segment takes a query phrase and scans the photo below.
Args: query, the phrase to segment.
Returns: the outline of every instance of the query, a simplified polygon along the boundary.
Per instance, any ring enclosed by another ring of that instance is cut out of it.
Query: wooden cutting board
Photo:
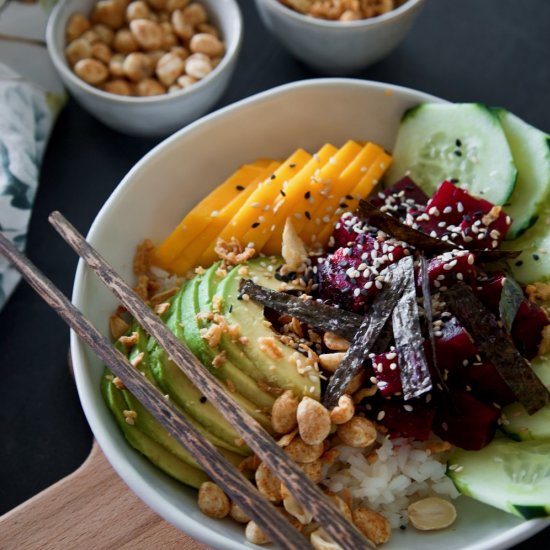
[[[108,463],[98,445],[94,442],[90,455],[78,470],[6,514],[0,517],[0,547],[4,550],[27,550],[44,549],[67,550],[83,549],[106,550],[148,550],[153,549],[210,550],[205,546],[195,541],[162,519],[133,494]]]

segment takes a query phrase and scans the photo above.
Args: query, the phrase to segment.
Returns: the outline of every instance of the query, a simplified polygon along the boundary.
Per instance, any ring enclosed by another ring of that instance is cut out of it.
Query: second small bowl
[[[290,52],[309,66],[326,75],[340,75],[353,74],[384,58],[400,43],[409,31],[425,0],[406,0],[390,12],[371,18],[345,22],[326,20],[304,15],[293,10],[284,5],[278,0],[255,0],[262,20],[268,28]]]

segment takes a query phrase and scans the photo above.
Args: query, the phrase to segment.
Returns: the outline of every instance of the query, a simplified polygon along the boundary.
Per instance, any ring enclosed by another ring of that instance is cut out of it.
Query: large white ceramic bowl
[[[150,97],[126,97],[109,93],[88,84],[74,74],[67,62],[64,54],[65,42],[65,30],[68,19],[75,12],[90,14],[97,0],[62,0],[53,10],[49,18],[46,33],[46,39],[49,53],[62,81],[76,101],[94,116],[108,126],[127,134],[143,136],[165,137],[206,113],[220,98],[226,89],[235,68],[242,40],[242,20],[239,8],[235,0],[195,0],[205,6],[213,24],[220,29],[226,48],[226,52],[218,66],[203,79],[186,89],[173,93]]]
[[[341,79],[320,79],[287,85],[254,96],[209,115],[176,133],[147,154],[127,175],[98,214],[87,238],[127,281],[132,281],[132,259],[136,244],[145,238],[162,239],[194,204],[240,165],[261,157],[284,158],[298,146],[313,151],[327,141],[339,146],[350,138],[360,141],[373,140],[391,151],[403,110],[421,102],[442,100],[419,92],[378,83]],[[83,408],[96,438],[108,459],[130,488],[161,516],[182,530],[216,549],[237,550],[251,547],[244,540],[242,527],[230,521],[211,520],[197,510],[195,491],[186,488],[164,475],[129,447],[103,402],[99,388],[102,365],[73,333],[71,343],[75,376]],[[437,533],[397,532],[386,548],[390,550],[473,550],[506,548],[536,532],[546,524],[541,521],[522,522],[517,518],[461,496],[458,502],[459,519],[452,529]],[[104,334],[108,336],[108,318],[117,305],[114,298],[80,261],[75,280],[73,301]]]
[[[277,0],[255,0],[262,20],[268,28],[290,52],[305,63],[323,74],[332,76],[353,74],[382,59],[398,46],[410,29],[425,0],[407,0],[394,10],[377,17],[347,22],[332,21],[306,16],[287,7]]]

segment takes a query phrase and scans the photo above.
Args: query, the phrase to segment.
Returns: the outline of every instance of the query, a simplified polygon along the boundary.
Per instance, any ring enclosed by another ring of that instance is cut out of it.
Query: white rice
[[[426,451],[426,444],[406,438],[391,438],[380,434],[378,438],[379,447],[375,451],[353,448],[343,445],[336,447],[340,453],[336,462],[325,469],[323,483],[331,491],[339,493],[347,489],[353,498],[354,507],[366,507],[381,514],[388,519],[393,529],[408,525],[407,506],[422,497],[437,495],[450,500],[460,495],[449,478],[445,475],[446,467],[444,458]],[[366,457],[372,452],[376,453],[378,459],[369,464]]]

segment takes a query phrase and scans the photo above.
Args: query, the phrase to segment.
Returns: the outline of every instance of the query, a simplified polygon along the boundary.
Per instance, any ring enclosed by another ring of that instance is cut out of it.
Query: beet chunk
[[[387,399],[381,399],[377,407],[377,411],[376,420],[387,428],[392,435],[401,435],[407,437],[412,437],[422,441],[429,439],[432,431],[432,425],[436,410],[431,404],[427,404],[425,398],[412,399],[406,402],[401,400]]]
[[[464,250],[456,250],[451,252],[447,252],[430,259],[428,263],[428,274],[431,290],[438,291],[443,288],[452,286],[458,282],[464,282],[471,285],[475,284],[476,278],[475,258],[474,254]]]
[[[376,384],[382,396],[387,397],[394,395],[402,395],[402,389],[398,357],[394,346],[392,346],[388,352],[377,354],[372,354],[371,358]]]
[[[489,360],[477,362],[471,362],[463,369],[463,379],[472,390],[472,393],[478,398],[484,401],[485,403],[496,404],[503,407],[512,402],[516,401],[515,395],[499,374],[493,364]]]
[[[500,208],[483,199],[475,197],[448,181],[444,181],[427,204],[423,215],[417,217],[415,221],[419,229],[432,236],[444,240],[449,240],[468,249],[497,249],[504,238],[512,222],[511,218]]]
[[[468,333],[454,316],[444,320],[436,321],[434,325],[435,345],[435,352],[439,367],[442,370],[453,371],[462,369],[464,362],[469,360],[477,355],[478,350]]]
[[[488,444],[494,436],[497,426],[497,422],[500,415],[500,409],[493,405],[489,405],[476,398],[469,392],[453,388],[451,392],[451,399],[443,400],[436,412],[433,424],[433,430],[435,434],[452,444],[467,450],[479,450]]]
[[[378,208],[393,215],[404,222],[408,213],[422,211],[430,198],[417,186],[412,179],[406,176],[390,187],[368,198],[369,202]]]

